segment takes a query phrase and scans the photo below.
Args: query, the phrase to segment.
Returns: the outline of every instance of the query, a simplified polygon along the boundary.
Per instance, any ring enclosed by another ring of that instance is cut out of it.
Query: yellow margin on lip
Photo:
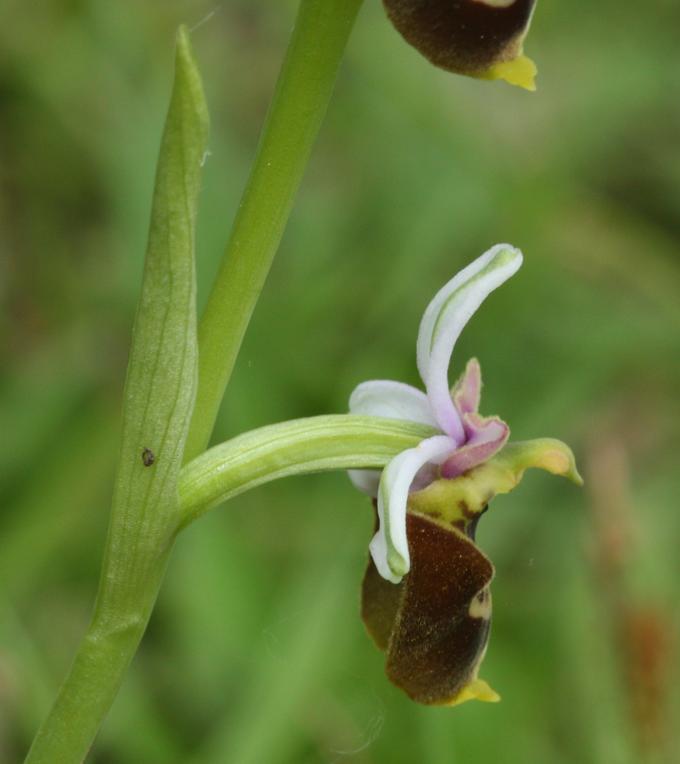
[[[522,54],[513,60],[501,62],[493,65],[487,70],[478,76],[481,78],[491,80],[504,80],[510,84],[515,85],[532,92],[536,90],[535,80],[537,73],[537,69],[536,65],[532,59]]]
[[[467,685],[450,701],[445,705],[450,706],[455,706],[470,700],[476,700],[495,703],[501,700],[500,696],[493,690],[487,682],[481,679],[475,679]]]

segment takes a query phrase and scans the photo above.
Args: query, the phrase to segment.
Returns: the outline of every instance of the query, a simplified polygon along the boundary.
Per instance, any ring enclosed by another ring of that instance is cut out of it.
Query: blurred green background
[[[181,537],[145,641],[91,756],[91,762],[291,763],[678,762],[680,542],[680,87],[680,6],[673,0],[540,3],[526,50],[540,63],[539,91],[533,95],[499,84],[460,79],[434,69],[403,43],[385,20],[379,0],[367,0],[350,45],[335,96],[281,249],[249,332],[220,418],[217,439],[282,419],[345,410],[349,392],[362,379],[393,378],[416,384],[415,339],[420,314],[432,295],[455,271],[498,240],[522,247],[526,266],[472,319],[454,356],[454,374],[471,354],[480,357],[485,376],[484,412],[502,414],[518,438],[552,435],[572,444],[588,484],[583,491],[544,474],[529,474],[516,493],[497,499],[477,538],[496,564],[494,627],[482,674],[504,697],[498,706],[470,703],[454,710],[418,708],[384,679],[382,657],[369,640],[358,617],[358,596],[372,523],[370,506],[341,473],[293,479],[258,489],[209,514]],[[67,669],[93,602],[107,520],[129,334],[141,275],[155,159],[170,86],[174,30],[216,12],[192,34],[214,121],[199,223],[199,276],[202,302],[218,264],[294,16],[294,2],[187,0],[146,2],[95,0],[3,0],[0,9],[0,493],[0,762],[20,760]]]

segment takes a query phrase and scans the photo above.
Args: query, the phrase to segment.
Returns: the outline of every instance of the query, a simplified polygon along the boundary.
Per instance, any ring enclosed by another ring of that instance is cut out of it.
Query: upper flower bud
[[[486,79],[501,79],[529,90],[535,90],[536,67],[532,60],[523,55],[523,43],[529,28],[536,0],[413,0],[383,0],[389,18],[404,38],[435,65],[455,73]]]

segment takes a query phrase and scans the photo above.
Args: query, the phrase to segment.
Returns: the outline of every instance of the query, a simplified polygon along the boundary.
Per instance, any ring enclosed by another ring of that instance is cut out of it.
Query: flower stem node
[[[483,79],[500,79],[529,90],[535,90],[536,65],[523,54],[523,42],[528,32],[536,0],[461,0],[457,2],[450,0],[384,0],[385,9],[394,26],[407,41],[436,66],[455,73]]]
[[[448,384],[448,369],[458,335],[485,298],[521,267],[522,253],[508,245],[497,245],[462,270],[437,293],[422,316],[417,343],[417,364],[426,392],[398,382],[379,380],[359,384],[350,398],[350,413],[406,420],[439,430],[391,459],[381,473],[367,470],[349,472],[356,486],[374,497],[377,530],[369,546],[371,555],[363,583],[362,616],[370,635],[387,656],[386,670],[390,679],[416,701],[431,705],[456,705],[471,699],[496,702],[500,697],[477,675],[487,647],[492,613],[490,586],[495,567],[474,542],[478,521],[495,496],[515,489],[527,468],[540,468],[582,484],[571,449],[560,441],[547,438],[509,444],[509,427],[500,417],[479,415],[482,381],[479,361],[471,359],[453,388]]]

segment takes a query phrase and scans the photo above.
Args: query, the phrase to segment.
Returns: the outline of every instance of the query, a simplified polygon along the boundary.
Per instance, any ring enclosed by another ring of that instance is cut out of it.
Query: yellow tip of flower
[[[533,92],[536,88],[535,80],[537,73],[537,67],[533,60],[524,55],[520,56],[510,61],[501,62],[493,65],[482,75],[483,78],[491,80],[503,80],[511,84]]]
[[[479,679],[475,679],[463,688],[456,697],[447,703],[448,706],[455,706],[470,700],[478,700],[484,702],[490,702],[495,703],[501,700],[500,696],[483,680]]]
[[[538,468],[543,469],[555,475],[566,477],[578,486],[583,486],[583,480],[578,471],[573,453],[569,447],[561,441],[550,438],[541,438],[528,441],[516,442],[507,445],[497,456],[497,461],[515,474],[517,484],[525,469],[532,468]]]
[[[555,475],[566,477],[578,486],[582,487],[584,483],[583,479],[578,470],[571,454],[565,452],[561,450],[547,451],[545,452],[542,462],[539,466]]]

